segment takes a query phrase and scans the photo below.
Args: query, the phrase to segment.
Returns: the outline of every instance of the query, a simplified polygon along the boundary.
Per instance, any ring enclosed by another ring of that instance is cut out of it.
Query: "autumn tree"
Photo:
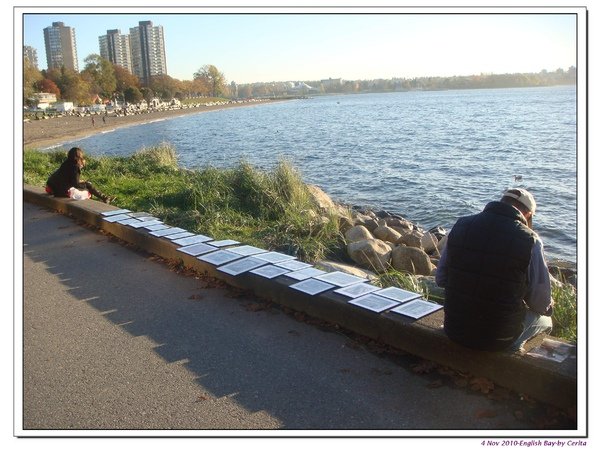
[[[116,89],[116,79],[113,64],[109,61],[96,54],[91,54],[84,59],[85,67],[81,74],[84,78],[87,74],[89,76],[88,81],[91,86],[92,93],[101,95],[102,97],[111,98]]]
[[[25,57],[23,68],[23,101],[26,105],[30,99],[32,99],[35,92],[39,92],[37,88],[37,83],[38,83],[45,78],[40,71]]]
[[[54,82],[60,90],[62,99],[84,105],[89,104],[93,96],[91,92],[91,87],[88,81],[76,72],[63,66],[61,69],[51,69],[46,72],[46,77]]]
[[[151,88],[143,87],[139,89],[142,95],[144,100],[146,100],[147,103],[150,103],[154,97],[155,95]]]
[[[57,98],[60,98],[61,94],[60,90],[54,81],[49,79],[45,78],[36,83],[37,92],[43,92],[48,93],[55,94]]]
[[[139,89],[135,86],[131,86],[126,88],[123,92],[124,98],[126,102],[135,104],[141,102],[144,98],[142,94]]]
[[[219,71],[214,65],[203,65],[194,75],[194,80],[198,80],[206,86],[209,90],[209,95],[216,97],[224,95],[226,91],[226,80],[224,74]]]
[[[116,91],[122,93],[129,87],[135,87],[139,89],[140,85],[138,77],[134,75],[126,69],[121,66],[117,65],[113,65],[114,72],[116,81]]]
[[[177,80],[167,75],[157,75],[151,77],[150,88],[154,93],[158,97],[165,101],[170,101],[174,96],[176,92],[180,91],[180,82]]]

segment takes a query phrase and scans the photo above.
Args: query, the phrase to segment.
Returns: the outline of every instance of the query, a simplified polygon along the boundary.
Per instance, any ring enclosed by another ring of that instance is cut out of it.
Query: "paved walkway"
[[[415,360],[408,356],[391,358],[376,355],[340,333],[330,332],[297,320],[277,309],[261,310],[253,299],[236,297],[231,289],[207,287],[204,281],[175,273],[165,264],[67,218],[34,205],[24,204],[24,327],[23,428],[33,430],[216,430],[216,435],[228,435],[218,430],[263,430],[282,429],[293,435],[313,435],[315,430],[339,430],[332,435],[350,435],[352,430],[368,430],[358,435],[387,434],[397,436],[463,435],[474,435],[470,430],[481,430],[481,435],[498,435],[493,430],[518,430],[519,436],[527,435],[532,426],[526,403],[505,399],[499,401],[466,388],[457,387],[435,371],[423,376],[410,369]]]

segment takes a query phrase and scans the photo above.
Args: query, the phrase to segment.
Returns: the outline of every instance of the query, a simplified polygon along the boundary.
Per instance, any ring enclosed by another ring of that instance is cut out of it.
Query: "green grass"
[[[577,293],[575,288],[567,282],[560,285],[552,286],[552,297],[554,300],[554,309],[552,318],[553,322],[553,328],[552,335],[556,336],[571,342],[577,342]]]
[[[194,232],[210,235],[216,239],[235,239],[242,242],[292,254],[310,262],[342,254],[343,242],[337,217],[332,215],[323,218],[299,172],[283,159],[271,171],[261,170],[244,161],[230,169],[204,168],[197,170],[182,169],[178,166],[176,152],[168,143],[155,147],[141,150],[129,157],[86,157],[88,163],[81,176],[90,181],[103,192],[117,197],[116,205],[123,208],[151,213],[173,226],[179,226]],[[24,152],[24,183],[43,186],[48,177],[67,156],[64,150],[45,152],[28,150]]]

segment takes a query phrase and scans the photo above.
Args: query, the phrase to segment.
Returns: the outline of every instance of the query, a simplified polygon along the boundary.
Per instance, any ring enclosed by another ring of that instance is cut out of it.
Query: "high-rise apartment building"
[[[130,36],[121,34],[120,30],[116,29],[111,30],[107,30],[107,35],[99,36],[100,56],[114,64],[122,67],[133,73],[132,58],[130,42]]]
[[[153,26],[152,21],[140,21],[138,27],[130,28],[130,36],[133,72],[140,80],[142,84],[148,85],[152,76],[167,74],[163,26]]]
[[[64,67],[78,72],[77,48],[76,50],[75,28],[65,26],[63,22],[53,22],[51,27],[44,28],[44,36],[48,69]]]
[[[38,68],[38,63],[37,50],[34,48],[30,46],[24,46],[23,51],[23,55],[24,59],[27,59],[37,70]]]

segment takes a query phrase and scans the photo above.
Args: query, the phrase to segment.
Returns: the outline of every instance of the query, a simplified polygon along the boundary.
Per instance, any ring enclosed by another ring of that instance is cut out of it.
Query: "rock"
[[[437,253],[438,247],[439,242],[436,236],[430,232],[426,232],[421,238],[421,242],[420,244],[424,251],[429,254]]]
[[[370,280],[376,279],[378,277],[374,272],[356,267],[356,266],[325,260],[316,263],[315,266],[320,269],[328,271],[338,271],[346,273],[360,277]]]
[[[422,248],[421,247],[421,236],[420,234],[413,231],[409,233],[402,236],[396,243],[410,247]]]
[[[436,297],[431,300],[438,301],[445,298],[445,289],[437,285],[433,276],[416,276],[418,282],[427,292],[429,297]]]
[[[373,239],[373,235],[370,232],[365,226],[361,225],[356,225],[348,230],[345,234],[346,241],[349,243],[355,242],[368,239]]]
[[[388,226],[392,227],[396,229],[400,229],[399,231],[402,233],[400,230],[406,230],[411,231],[414,229],[414,225],[409,221],[405,219],[401,218],[391,217],[393,218],[386,218],[385,220]]]
[[[446,230],[442,227],[441,226],[438,226],[431,228],[428,232],[433,234],[438,240],[438,241],[442,239],[443,237],[447,235],[447,234]]]
[[[425,275],[429,276],[431,274],[433,267],[429,257],[422,249],[409,246],[397,246],[392,253],[392,266],[397,270],[411,273],[417,275]]]
[[[356,213],[354,217],[354,221],[356,225],[361,225],[368,229],[369,231],[373,231],[378,225],[378,219],[375,218],[365,214],[360,213]]]
[[[318,207],[322,210],[330,211],[336,209],[336,205],[333,201],[322,189],[315,185],[307,185],[309,191]]]
[[[383,272],[388,269],[392,252],[392,247],[388,244],[380,240],[371,238],[350,243],[347,247],[348,254],[353,261],[363,267],[374,270],[377,272]]]
[[[345,234],[345,233],[355,225],[354,221],[351,217],[343,216],[339,216],[339,228],[341,232]]]
[[[383,241],[389,242],[395,244],[401,239],[402,235],[397,231],[391,228],[386,225],[379,225],[372,233],[374,237]]]
[[[448,236],[446,235],[439,241],[438,246],[438,250],[440,254],[440,256],[442,252],[446,246],[448,238]]]

